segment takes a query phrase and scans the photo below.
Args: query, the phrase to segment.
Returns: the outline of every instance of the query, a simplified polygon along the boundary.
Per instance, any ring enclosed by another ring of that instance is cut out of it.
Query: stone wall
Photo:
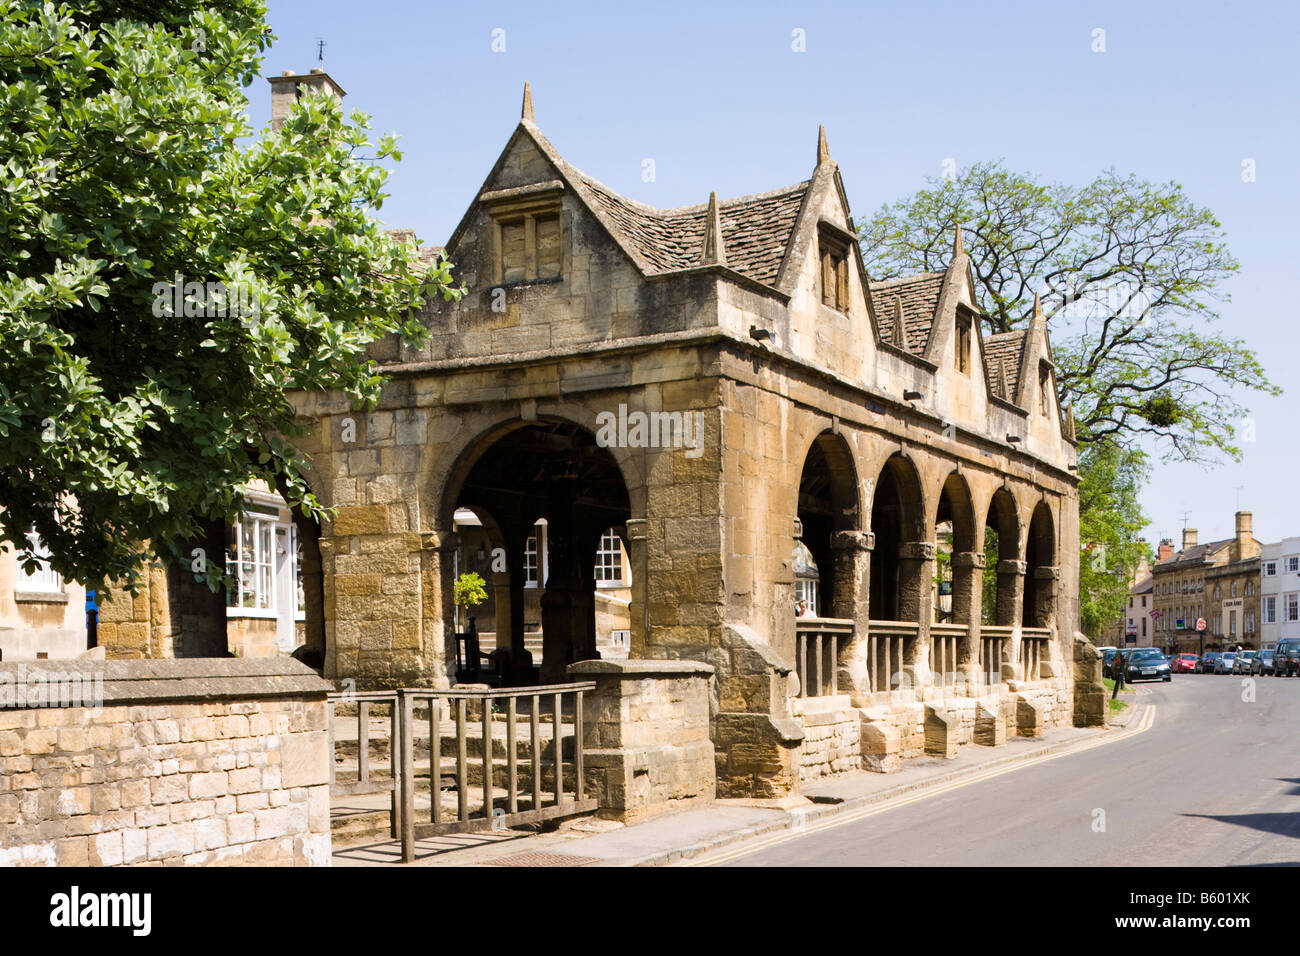
[[[70,664],[0,665],[0,691],[19,689],[4,701],[20,705],[0,710],[0,865],[329,865],[329,767],[326,694],[331,687],[295,660],[225,660],[83,662],[83,686],[102,688],[102,703],[81,697],[79,707],[28,706],[36,701],[20,691],[33,686],[35,673],[57,684],[55,674],[68,673]]]
[[[595,680],[598,688],[584,696],[584,779],[591,795],[598,799],[601,815],[629,821],[708,803],[715,797],[714,748],[710,738],[709,683],[713,670],[710,666],[690,661],[582,661],[567,668],[573,680]]]
[[[792,711],[804,729],[804,737],[799,750],[799,778],[801,783],[807,783],[829,775],[860,770],[862,765],[860,734],[860,715],[847,695],[792,699]]]

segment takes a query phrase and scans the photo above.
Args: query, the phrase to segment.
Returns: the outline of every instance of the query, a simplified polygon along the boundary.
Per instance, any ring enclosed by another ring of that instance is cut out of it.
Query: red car
[[[1185,653],[1176,655],[1173,660],[1171,671],[1176,672],[1193,673],[1199,658],[1196,654]]]

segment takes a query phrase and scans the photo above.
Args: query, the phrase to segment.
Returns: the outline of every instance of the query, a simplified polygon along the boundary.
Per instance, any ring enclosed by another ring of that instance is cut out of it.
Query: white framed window
[[[1285,595],[1286,621],[1291,622],[1300,621],[1300,593],[1293,592]]]
[[[595,579],[598,586],[623,586],[623,576],[622,548],[620,536],[612,529],[608,529],[602,536],[599,544],[595,569]]]
[[[61,575],[50,566],[47,559],[51,556],[33,525],[26,535],[32,552],[40,561],[40,567],[35,571],[30,573],[20,568],[20,576],[16,587],[18,591],[48,594],[61,594],[63,590],[63,581]]]
[[[1277,572],[1277,561],[1267,561],[1263,563],[1263,572],[1264,576],[1275,576]]]
[[[1255,633],[1255,618],[1253,612],[1246,612],[1244,619],[1244,633],[1249,635]]]
[[[534,525],[534,533],[526,540],[524,559],[524,586],[529,589],[544,586],[547,576],[547,553],[546,540],[547,526],[544,520]]]
[[[233,580],[227,589],[227,603],[229,608],[245,611],[273,613],[276,609],[274,579],[274,539],[276,522],[268,516],[249,513],[230,526],[227,550],[227,573]]]
[[[1286,568],[1287,572],[1295,572],[1300,571],[1300,556],[1288,556],[1286,559]]]
[[[797,578],[795,584],[795,590],[796,604],[801,600],[807,601],[810,616],[819,617],[818,600],[818,579],[806,578]]]
[[[1276,615],[1277,607],[1277,597],[1272,595],[1262,597],[1262,615],[1263,623],[1268,624],[1275,624],[1277,621]]]

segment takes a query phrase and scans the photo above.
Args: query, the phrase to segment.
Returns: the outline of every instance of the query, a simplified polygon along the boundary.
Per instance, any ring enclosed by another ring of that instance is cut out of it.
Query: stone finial
[[[892,299],[894,325],[892,337],[893,344],[900,348],[906,348],[906,342],[905,327],[901,297],[896,295]]]
[[[535,122],[533,101],[531,91],[530,83],[526,81],[524,87],[521,116],[521,121]]]
[[[711,192],[706,216],[702,255],[700,261],[702,265],[726,265],[725,249],[721,227],[719,206],[715,192]]]
[[[829,150],[824,124],[819,127],[819,133],[817,149],[817,165],[819,166],[830,161]]]
[[[1040,294],[1035,291],[1033,307],[1033,314],[1032,316],[1034,320],[1040,320],[1044,318],[1042,310]]]
[[[957,223],[955,234],[953,249],[953,256],[954,260],[959,256],[964,255],[963,238],[963,234],[961,225]]]
[[[1064,431],[1065,437],[1071,441],[1076,440],[1076,426],[1074,410],[1072,404],[1066,407],[1065,414]]]

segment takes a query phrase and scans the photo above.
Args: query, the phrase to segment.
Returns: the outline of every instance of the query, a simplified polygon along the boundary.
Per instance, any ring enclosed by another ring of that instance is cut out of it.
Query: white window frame
[[[301,567],[301,546],[296,525],[290,520],[285,520],[286,509],[275,502],[248,496],[250,507],[259,510],[245,512],[231,528],[234,550],[226,549],[226,574],[233,579],[233,585],[228,586],[227,618],[279,618],[280,583],[277,579],[276,540],[278,531],[287,531],[287,545],[289,552],[288,573],[293,576],[293,586],[290,590],[294,621],[306,620]],[[244,527],[252,524],[253,559],[247,561],[244,556]],[[246,592],[241,568],[245,564],[252,568],[252,592]],[[254,603],[250,606],[245,605],[246,593],[252,593]]]
[[[1286,569],[1288,573],[1295,572],[1300,572],[1300,555],[1294,555],[1286,557]]]
[[[1262,599],[1262,615],[1264,624],[1273,624],[1277,623],[1277,595],[1265,595]]]
[[[1264,576],[1276,576],[1277,570],[1277,561],[1270,561],[1265,561],[1263,565],[1264,571],[1263,570]]]
[[[543,519],[535,524],[533,534],[529,536],[525,544],[524,569],[524,587],[534,589],[544,586],[548,575],[547,556],[547,522]]]
[[[1300,592],[1290,592],[1284,596],[1285,600],[1284,610],[1287,622],[1291,622],[1300,621]]]
[[[19,592],[42,594],[60,595],[64,593],[64,583],[61,575],[50,566],[48,560],[51,556],[33,525],[25,536],[30,543],[30,550],[41,562],[41,566],[35,573],[29,573],[19,564],[20,575],[15,590]]]
[[[611,588],[625,586],[623,576],[623,552],[621,538],[611,527],[602,534],[597,551],[594,575],[597,587]]]

